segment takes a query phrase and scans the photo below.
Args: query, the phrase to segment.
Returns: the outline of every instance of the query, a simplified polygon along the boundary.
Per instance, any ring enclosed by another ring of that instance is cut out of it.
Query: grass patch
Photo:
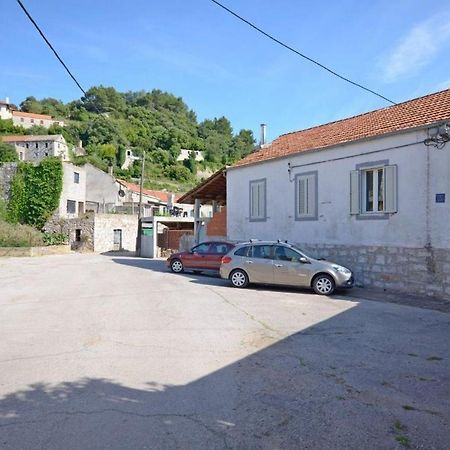
[[[405,431],[407,429],[406,425],[403,424],[397,419],[394,424],[394,428],[398,431]]]
[[[410,405],[402,405],[402,407],[404,410],[411,411],[415,410],[417,409]]]
[[[401,445],[406,448],[411,448],[411,446],[409,438],[405,436],[401,435],[395,437],[396,441]]]
[[[11,224],[0,219],[0,247],[23,247],[42,246],[44,245],[43,236],[41,232],[31,226],[18,224]]]

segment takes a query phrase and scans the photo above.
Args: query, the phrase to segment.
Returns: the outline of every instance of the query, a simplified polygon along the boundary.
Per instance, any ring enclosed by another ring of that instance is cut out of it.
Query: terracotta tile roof
[[[256,163],[262,161],[273,159],[305,151],[315,151],[329,147],[366,138],[374,137],[450,120],[450,89],[442,91],[408,101],[389,107],[341,120],[303,130],[281,135],[265,148],[250,154],[236,163],[233,167]]]
[[[154,198],[158,200],[163,203],[167,203],[170,192],[165,191],[161,191],[151,190],[143,188],[143,194]],[[135,193],[140,193],[140,186],[134,183],[129,182],[121,179],[117,179],[117,181],[129,190]],[[180,197],[180,195],[175,195],[175,203]]]
[[[12,112],[13,116],[28,118],[32,118],[46,120],[52,120],[52,116],[48,115],[40,114],[30,113],[19,111],[14,111]]]
[[[0,139],[4,142],[23,142],[48,141],[55,141],[61,139],[62,139],[62,135],[10,135],[6,136],[0,136]]]

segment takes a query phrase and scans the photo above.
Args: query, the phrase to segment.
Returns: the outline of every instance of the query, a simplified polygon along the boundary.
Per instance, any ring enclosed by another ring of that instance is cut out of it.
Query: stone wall
[[[67,236],[71,249],[79,251],[94,251],[94,214],[86,214],[81,217],[69,219],[63,219],[55,216],[47,222],[44,228],[44,231],[57,233],[61,233]],[[79,240],[77,240],[77,234],[78,234]],[[78,233],[77,230],[81,230]]]
[[[0,163],[0,197],[7,201],[10,197],[10,189],[12,180],[17,172],[17,163]]]
[[[41,256],[55,255],[62,254],[66,254],[70,253],[70,247],[67,245],[57,245],[53,246],[27,247],[0,247],[0,257],[18,257]]]
[[[324,258],[347,267],[354,272],[356,285],[367,287],[379,288],[394,292],[423,295],[450,300],[450,249],[392,247],[394,246],[352,246],[319,244],[315,245],[305,244],[298,244],[306,253],[316,258]]]
[[[94,239],[94,252],[105,252],[119,250],[124,250],[132,252],[136,252],[136,245],[138,226],[138,220],[136,215],[112,214],[95,214]],[[114,230],[121,230],[121,234],[122,240],[120,248],[115,248],[117,247],[114,243]]]

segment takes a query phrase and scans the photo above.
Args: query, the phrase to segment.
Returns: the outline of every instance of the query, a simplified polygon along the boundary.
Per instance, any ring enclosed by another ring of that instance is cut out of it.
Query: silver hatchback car
[[[330,295],[338,288],[351,288],[354,282],[353,275],[349,269],[328,261],[314,259],[308,256],[304,252],[293,245],[286,242],[276,241],[252,241],[239,244],[222,258],[220,270],[221,277],[229,280],[234,287],[243,288],[250,283],[273,284],[312,288],[319,295]]]

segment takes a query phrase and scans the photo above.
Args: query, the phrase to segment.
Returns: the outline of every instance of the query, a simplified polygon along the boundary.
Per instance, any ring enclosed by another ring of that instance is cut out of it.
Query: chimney
[[[8,104],[10,103],[9,97],[6,97],[5,99],[5,103]]]
[[[266,135],[267,125],[265,124],[261,124],[260,127],[261,127],[260,136],[260,147],[261,147],[265,146],[266,142]]]

